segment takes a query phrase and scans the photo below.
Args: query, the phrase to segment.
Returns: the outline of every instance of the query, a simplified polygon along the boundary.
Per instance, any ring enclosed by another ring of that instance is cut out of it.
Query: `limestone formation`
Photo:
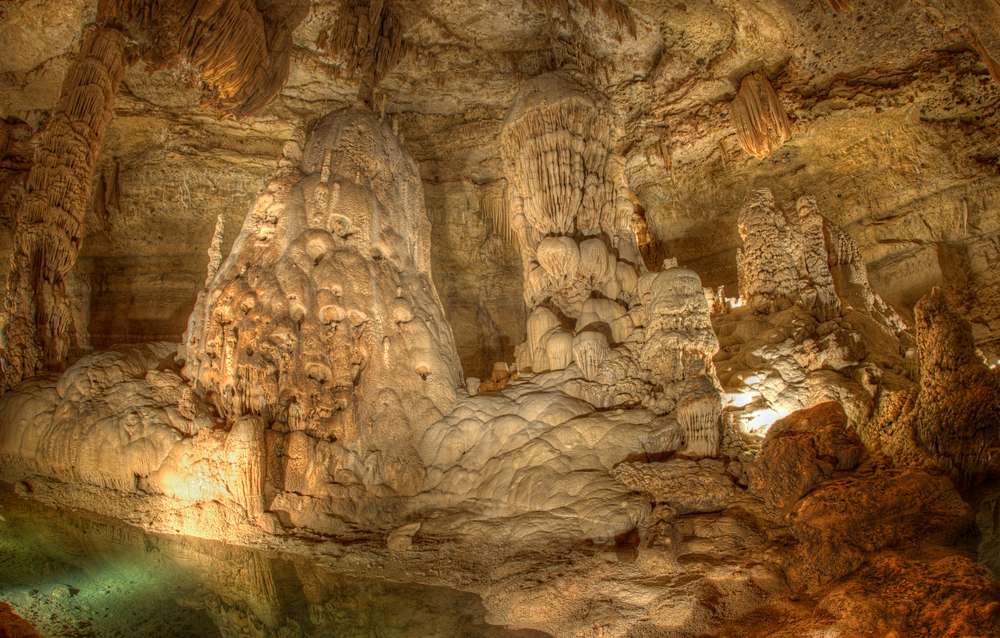
[[[683,436],[676,422],[643,410],[591,414],[594,406],[560,391],[558,385],[544,390],[536,380],[518,380],[498,398],[482,396],[462,400],[454,412],[428,430],[420,444],[420,455],[428,469],[422,492],[416,499],[416,508],[470,508],[478,513],[476,518],[522,517],[518,535],[526,536],[564,534],[580,538],[613,537],[633,529],[649,511],[649,505],[613,479],[607,471],[635,451],[653,454],[677,449]]]
[[[874,317],[897,335],[906,325],[870,287],[866,265],[855,242],[839,228],[820,215],[814,197],[802,196],[796,203],[798,216],[789,218],[777,209],[771,191],[764,189],[751,193],[740,212],[739,227],[744,246],[737,257],[741,296],[755,313],[768,314],[798,304],[822,322],[838,319],[841,311],[840,297],[846,299],[849,306]]]
[[[722,408],[722,400],[716,387],[708,377],[702,376],[683,384],[677,404],[677,419],[685,433],[685,444],[681,451],[695,457],[714,457],[718,451],[720,435],[719,420]]]
[[[610,349],[607,338],[603,333],[596,331],[587,331],[578,333],[573,339],[573,360],[580,369],[587,381],[595,381],[601,364],[608,355]]]
[[[344,6],[336,24],[321,31],[317,38],[316,46],[332,54],[346,59],[346,75],[351,76],[360,71],[361,75],[358,99],[372,106],[374,91],[390,70],[405,56],[413,52],[413,45],[403,39],[405,28],[398,15],[381,0],[349,0]]]
[[[623,254],[618,245],[636,244],[630,225],[632,210],[622,179],[622,160],[611,148],[615,135],[605,99],[583,85],[567,71],[540,75],[524,84],[505,118],[502,137],[504,169],[509,191],[509,225],[518,239],[526,279],[525,301],[533,308],[548,300],[574,320],[592,291],[601,290],[615,273],[618,260],[636,256]]]
[[[0,336],[2,353],[4,388],[47,369],[60,370],[64,365],[69,346],[69,335],[72,319],[64,281],[75,262],[82,242],[84,215],[90,199],[91,183],[104,137],[112,116],[115,96],[125,71],[123,55],[124,35],[115,29],[100,29],[88,39],[63,83],[60,99],[37,147],[33,166],[28,179],[26,196],[18,216]]]
[[[915,309],[917,342],[920,365],[919,387],[883,393],[875,416],[860,432],[869,444],[880,448],[900,466],[934,467],[948,474],[959,488],[964,489],[976,486],[985,480],[990,466],[992,449],[1000,432],[1000,382],[995,371],[988,368],[976,353],[969,325],[954,314],[940,288],[936,288],[922,299]]]
[[[737,253],[737,269],[739,274],[740,294],[754,312],[765,314],[776,312],[792,306],[798,299],[798,273],[794,261],[794,242],[784,216],[776,210],[772,193],[767,189],[756,191],[749,196],[739,214],[739,233],[744,245]]]
[[[239,509],[244,517],[255,519],[263,513],[264,437],[262,424],[256,416],[243,419],[226,431],[212,415],[209,407],[198,399],[172,364],[174,345],[161,343],[144,346],[127,346],[84,357],[57,380],[43,378],[24,382],[5,394],[0,411],[0,448],[8,466],[31,470],[73,482],[81,482],[113,489],[119,492],[163,494],[188,504],[218,501]]]
[[[713,316],[721,347],[714,360],[721,384],[728,394],[729,412],[745,429],[765,431],[774,421],[798,410],[831,400],[842,404],[850,421],[859,428],[869,420],[883,383],[911,385],[918,373],[904,357],[912,341],[901,318],[870,288],[866,265],[851,237],[819,214],[813,197],[799,197],[795,215],[786,216],[776,206],[769,190],[757,190],[748,198],[740,212],[740,231],[745,248],[736,255],[743,299],[748,304]]]
[[[82,536],[87,552],[65,552],[75,571],[100,572],[101,527],[86,509],[124,520],[158,535],[112,529],[161,590],[184,562],[209,568],[182,602],[226,635],[297,636],[381,633],[364,615],[369,608],[412,631],[442,598],[495,624],[559,636],[995,636],[1000,625],[1000,590],[985,570],[997,566],[998,381],[1000,313],[997,145],[1000,4],[993,0],[899,2],[708,0],[501,0],[491,3],[360,0],[50,0],[0,4],[0,222],[0,248],[14,252],[3,358],[8,387],[0,398],[0,582],[42,554],[10,558],[13,511],[53,504],[60,536]],[[11,597],[44,608],[47,634],[61,611],[83,619],[93,595],[35,596],[19,579]],[[103,138],[66,119],[73,108],[106,122]],[[389,581],[421,605],[412,611],[385,598]],[[480,625],[449,633],[505,635],[505,629]],[[184,535],[226,540],[216,553]]]
[[[273,101],[287,81],[292,50],[292,32],[308,10],[303,2],[291,2],[284,5],[273,4],[262,11],[252,0],[157,0],[150,2],[135,0],[101,0],[98,11],[101,21],[122,26],[125,33],[141,43],[143,55],[156,66],[177,65],[179,56],[197,71],[203,94],[202,106],[211,105],[220,113],[237,117],[252,115]]]
[[[649,303],[646,307],[647,320],[646,327],[647,339],[642,351],[642,362],[657,373],[656,379],[665,384],[673,383],[711,374],[713,369],[712,358],[718,350],[718,342],[711,326],[710,311],[697,273],[681,268],[671,268],[657,275],[650,285]]]
[[[268,427],[291,437],[302,432],[320,447],[336,440],[340,453],[367,455],[372,450],[383,451],[378,470],[356,478],[364,484],[385,482],[397,491],[414,490],[422,469],[408,460],[407,449],[431,423],[450,410],[460,379],[454,344],[430,277],[429,228],[414,162],[389,130],[366,106],[358,105],[329,115],[310,133],[303,151],[290,146],[290,153],[252,209],[230,254],[209,284],[204,308],[195,309],[184,346],[185,372],[230,423],[249,415],[261,416]],[[324,489],[325,482],[318,477],[311,490]]]
[[[769,157],[775,149],[791,137],[792,131],[785,108],[765,75],[758,71],[745,76],[741,82],[739,92],[730,107],[730,114],[740,146],[747,152],[760,159]]]
[[[221,114],[250,115],[272,101],[287,80],[292,30],[303,17],[302,10],[274,8],[266,21],[250,0],[186,3],[166,0],[152,4],[127,0],[101,0],[98,9],[98,20],[108,25],[89,36],[63,83],[60,99],[44,132],[44,141],[37,147],[23,208],[19,211],[0,338],[2,342],[4,388],[43,370],[60,370],[65,367],[72,319],[64,281],[82,246],[84,214],[90,201],[91,183],[113,111],[116,95],[126,69],[126,34],[148,44],[143,54],[164,65],[182,52],[199,72],[204,88],[204,102],[214,104]],[[109,192],[101,180],[102,200],[117,194],[117,175]]]
[[[697,462],[687,459],[678,459],[661,463],[622,463],[611,472],[617,480],[646,496],[652,503],[667,504],[679,515],[695,512],[719,512],[735,499],[736,489],[729,477],[720,471],[721,461],[705,460]]]

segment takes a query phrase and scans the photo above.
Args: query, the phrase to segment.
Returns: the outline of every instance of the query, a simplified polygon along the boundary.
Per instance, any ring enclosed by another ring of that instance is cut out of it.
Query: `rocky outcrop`
[[[737,489],[730,478],[722,470],[723,462],[706,458],[698,462],[688,459],[678,459],[660,463],[624,463],[615,467],[612,474],[616,479],[631,489],[641,493],[652,503],[669,505],[677,515],[692,513],[722,511],[736,498]]]
[[[800,544],[800,555],[805,561],[802,578],[826,582],[843,576],[855,570],[875,553],[888,548],[909,548],[921,543],[943,546],[951,546],[972,529],[974,519],[970,508],[959,496],[947,478],[918,471],[882,470],[823,483],[813,492],[796,504],[793,513],[793,531]]]
[[[761,447],[761,454],[749,468],[749,490],[761,498],[770,509],[786,513],[817,484],[831,476],[834,472],[854,469],[867,455],[867,451],[855,433],[848,428],[846,415],[839,403],[825,402],[806,410],[798,411],[774,423],[769,429]]]

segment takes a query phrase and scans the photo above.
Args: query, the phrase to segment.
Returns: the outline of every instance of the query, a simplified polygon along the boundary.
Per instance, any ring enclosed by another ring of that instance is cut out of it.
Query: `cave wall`
[[[418,162],[433,228],[433,273],[468,376],[486,375],[494,360],[511,360],[513,346],[523,339],[524,312],[516,248],[499,241],[479,200],[480,187],[503,177],[498,140],[503,114],[524,80],[568,61],[589,74],[608,96],[620,131],[618,150],[627,160],[626,177],[652,231],[679,263],[700,273],[706,286],[724,285],[735,296],[736,215],[748,191],[770,187],[780,206],[791,206],[799,194],[812,193],[824,214],[854,237],[867,261],[873,288],[905,315],[933,285],[942,283],[958,311],[973,323],[979,345],[991,352],[1000,318],[994,265],[1000,253],[1000,224],[994,199],[998,176],[995,109],[1000,93],[963,29],[963,17],[941,2],[857,1],[852,11],[836,15],[819,1],[788,0],[766,7],[737,1],[726,7],[704,0],[671,5],[630,0],[632,26],[572,4],[569,16],[542,3],[397,3],[415,51],[388,73],[375,95],[376,110],[394,124]],[[92,345],[178,338],[203,277],[207,246],[218,214],[226,216],[225,251],[296,126],[308,128],[321,113],[353,102],[358,81],[318,45],[319,36],[337,22],[342,2],[314,1],[309,14],[296,30],[289,81],[275,102],[250,118],[220,120],[199,105],[200,91],[173,68],[149,73],[141,62],[127,70],[97,175],[119,173],[120,205],[89,210],[74,294],[88,297]],[[37,130],[57,98],[61,80],[96,9],[96,1],[63,0],[2,9],[0,30],[17,44],[0,54],[0,117]],[[769,158],[756,159],[738,148],[728,108],[745,74],[757,68],[769,77],[790,116],[793,136]],[[0,249],[9,242],[10,213],[18,200],[17,163],[0,165],[0,180],[12,178],[13,187],[0,194]]]

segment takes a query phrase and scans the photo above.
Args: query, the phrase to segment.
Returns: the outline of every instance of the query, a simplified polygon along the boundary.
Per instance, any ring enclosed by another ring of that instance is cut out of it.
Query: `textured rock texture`
[[[962,490],[977,485],[987,479],[993,450],[1000,429],[1000,379],[994,370],[989,369],[974,350],[972,334],[968,324],[952,312],[941,289],[936,288],[915,307],[918,357],[920,361],[920,387],[881,394],[877,414],[860,430],[869,444],[880,449],[901,465],[929,465],[947,473]]]
[[[500,139],[503,117],[526,78],[555,69],[560,60],[574,60],[607,99],[625,162],[624,179],[642,205],[650,230],[682,264],[699,272],[705,285],[735,287],[736,212],[748,188],[769,187],[780,202],[811,192],[823,213],[852,236],[870,267],[873,286],[889,303],[908,309],[935,284],[941,284],[956,310],[973,324],[979,346],[988,346],[997,296],[991,273],[997,224],[991,199],[996,151],[989,139],[997,92],[962,26],[973,23],[966,9],[941,3],[858,3],[849,11],[834,15],[822,1],[798,0],[765,10],[739,2],[725,8],[698,0],[679,9],[635,0],[625,10],[636,36],[605,12],[512,3],[489,6],[394,4],[412,48],[387,73],[375,92],[421,166],[421,177],[434,188],[468,190],[460,207],[451,196],[427,196],[429,216],[436,221],[434,263],[464,263],[474,270],[454,284],[471,293],[485,279],[497,281],[508,304],[473,314],[449,294],[441,294],[462,342],[462,361],[484,361],[471,375],[487,372],[495,356],[521,340],[495,319],[516,312],[519,269],[509,261],[499,270],[480,267],[482,244],[465,240],[464,214],[491,236],[489,205],[471,192],[504,177]],[[188,311],[177,308],[200,288],[204,245],[220,212],[230,221],[227,248],[292,129],[356,98],[359,69],[350,76],[350,54],[332,53],[326,44],[341,15],[341,2],[315,2],[292,34],[288,81],[274,102],[247,119],[218,122],[201,108],[202,91],[141,60],[126,73],[97,170],[120,165],[121,207],[87,214],[80,270],[93,308],[90,317],[94,345],[180,337]],[[96,16],[94,4],[66,0],[56,3],[27,3],[5,10],[1,27],[24,41],[4,50],[2,117],[35,128],[56,103],[62,79],[77,51],[84,24]],[[760,68],[784,107],[795,135],[767,159],[760,160],[740,150],[729,111],[743,79]],[[498,325],[501,346],[478,318],[485,313]],[[24,172],[8,163],[3,178]],[[925,42],[921,50],[904,43]]]
[[[62,507],[97,510],[154,531],[290,549],[348,573],[461,588],[482,594],[491,621],[565,636],[842,635],[998,635],[1000,591],[968,553],[980,529],[984,562],[996,563],[997,392],[998,252],[996,105],[1000,99],[1000,17],[994,0],[787,1],[505,0],[498,2],[176,0],[27,1],[1,7],[0,85],[0,205],[11,259],[3,363],[11,382],[46,367],[63,374],[26,378],[0,397],[0,476],[19,494]],[[208,610],[226,633],[281,634],[278,580],[264,562],[233,551],[215,562]],[[328,634],[329,581],[302,570],[311,623]],[[101,133],[65,121],[67,113],[97,118]]]

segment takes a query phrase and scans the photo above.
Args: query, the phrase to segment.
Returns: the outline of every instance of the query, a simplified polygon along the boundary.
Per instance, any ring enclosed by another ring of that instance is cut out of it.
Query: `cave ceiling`
[[[814,195],[822,213],[852,235],[867,261],[873,287],[905,317],[932,285],[941,285],[962,314],[973,323],[980,347],[993,354],[1000,316],[994,264],[1000,253],[996,112],[1000,91],[974,44],[973,30],[991,48],[990,0],[856,0],[851,8],[824,0],[652,0],[565,2],[538,0],[398,0],[388,5],[402,23],[405,53],[374,89],[374,109],[391,122],[418,163],[433,234],[433,273],[467,373],[482,373],[525,338],[518,251],[495,233],[481,203],[483,187],[503,177],[500,136],[504,116],[525,81],[543,72],[572,67],[607,97],[615,126],[615,149],[625,157],[625,178],[660,258],[670,256],[699,273],[704,283],[736,296],[737,213],[745,197],[756,188],[770,188],[780,206],[790,207],[801,194]],[[294,32],[289,78],[274,101],[251,116],[222,118],[202,103],[197,74],[179,63],[155,70],[138,52],[123,79],[94,179],[116,184],[115,195],[87,209],[84,241],[71,289],[88,307],[92,345],[179,338],[205,275],[206,251],[217,217],[224,214],[226,251],[258,193],[271,176],[285,140],[358,97],[359,74],[327,44],[341,24],[347,2],[314,1],[286,7],[304,15]],[[97,1],[23,0],[0,7],[0,114],[9,129],[0,171],[3,222],[0,250],[9,251],[12,220],[32,156],[32,139],[57,101],[65,72],[97,17]],[[791,137],[762,160],[741,149],[729,109],[745,77],[759,70],[770,83],[788,114]]]

